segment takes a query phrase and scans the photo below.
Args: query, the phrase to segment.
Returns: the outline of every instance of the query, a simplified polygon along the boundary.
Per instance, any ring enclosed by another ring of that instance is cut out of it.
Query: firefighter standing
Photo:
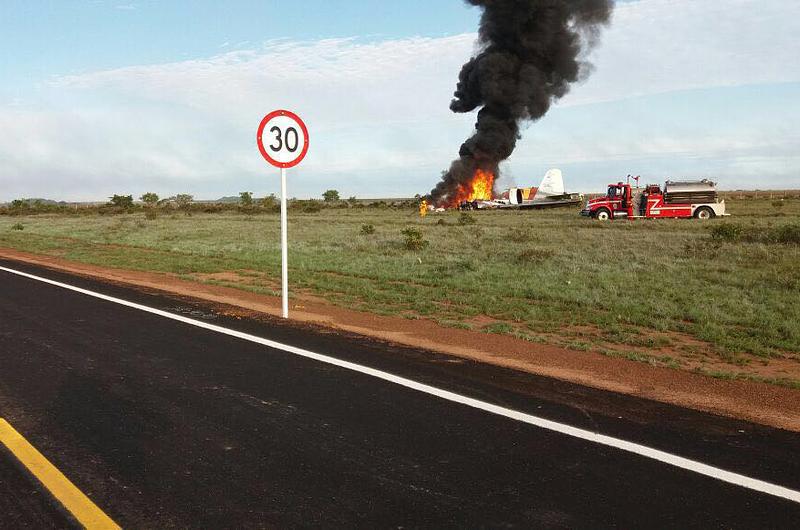
[[[421,218],[425,218],[428,212],[428,204],[426,199],[422,199],[419,206],[419,211]]]

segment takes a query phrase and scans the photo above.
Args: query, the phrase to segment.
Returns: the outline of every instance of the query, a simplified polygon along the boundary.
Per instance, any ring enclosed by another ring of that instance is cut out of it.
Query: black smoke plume
[[[520,124],[524,120],[535,121],[547,112],[552,102],[567,94],[572,83],[587,75],[591,66],[582,60],[588,50],[596,42],[600,27],[609,22],[614,0],[466,0],[470,4],[483,7],[479,33],[480,52],[462,67],[454,97],[450,105],[451,111],[463,113],[482,107],[478,113],[474,133],[460,148],[459,157],[443,175],[442,180],[429,194],[434,203],[441,203],[454,196],[461,185],[471,180],[477,168],[497,174],[499,163],[511,155],[519,138]]]

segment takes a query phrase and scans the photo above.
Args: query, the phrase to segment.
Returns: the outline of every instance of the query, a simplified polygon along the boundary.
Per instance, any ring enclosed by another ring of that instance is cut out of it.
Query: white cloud
[[[470,131],[475,115],[455,116],[447,108],[461,63],[474,51],[474,33],[440,38],[415,38],[369,42],[356,39],[333,39],[311,42],[271,41],[257,49],[232,51],[209,58],[156,65],[136,66],[58,78],[45,86],[39,100],[27,105],[0,106],[0,165],[3,182],[0,199],[37,195],[91,199],[126,190],[137,194],[152,188],[164,193],[190,190],[203,197],[230,194],[240,190],[271,191],[267,169],[254,146],[255,129],[262,115],[273,108],[288,107],[300,113],[311,127],[311,150],[306,162],[297,170],[293,194],[311,195],[335,185],[347,195],[411,194],[429,190]],[[566,107],[695,88],[800,81],[797,67],[800,4],[794,0],[646,0],[618,5],[613,24],[592,57],[597,71],[561,103]],[[768,148],[776,139],[761,129],[748,135],[721,136],[712,144],[671,138],[667,130],[659,143],[616,142],[613,134],[581,144],[553,143],[547,149],[569,161],[648,157],[658,152],[708,154],[727,150],[750,158],[760,156],[752,146]],[[517,153],[510,164],[534,164],[529,155]],[[759,140],[748,147],[739,144],[752,138]]]
[[[374,123],[376,116],[394,121],[423,116],[430,112],[447,113],[447,105],[458,69],[473,48],[474,34],[442,38],[416,38],[363,44],[355,39],[335,39],[300,43],[285,41],[268,42],[259,50],[234,51],[206,59],[151,66],[138,66],[60,78],[53,83],[56,88],[101,91],[129,99],[176,104],[229,120],[251,115],[252,108],[267,104],[275,106],[311,107],[316,117],[324,121],[349,124]]]
[[[616,6],[611,27],[602,38],[600,46],[593,55],[595,71],[590,79],[565,100],[564,104],[577,104],[689,89],[800,81],[800,69],[797,64],[800,47],[800,3],[795,0],[642,0]]]

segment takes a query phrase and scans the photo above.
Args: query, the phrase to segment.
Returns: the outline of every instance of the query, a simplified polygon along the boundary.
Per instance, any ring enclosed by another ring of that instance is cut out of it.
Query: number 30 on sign
[[[284,169],[296,166],[302,161],[308,150],[308,131],[303,121],[294,113],[284,110],[277,110],[265,116],[260,123],[257,133],[257,144],[262,155],[271,165]]]

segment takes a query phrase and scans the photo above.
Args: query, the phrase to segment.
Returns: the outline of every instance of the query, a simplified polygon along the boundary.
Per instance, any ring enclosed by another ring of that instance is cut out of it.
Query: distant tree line
[[[107,203],[94,205],[79,205],[43,199],[17,199],[6,205],[0,205],[0,215],[27,215],[43,213],[59,213],[111,215],[144,211],[148,218],[153,218],[163,213],[177,213],[182,212],[188,215],[196,213],[239,212],[251,214],[276,213],[280,212],[280,200],[273,194],[258,199],[251,191],[241,191],[237,197],[227,197],[217,201],[195,201],[194,196],[190,194],[179,194],[163,198],[154,192],[146,192],[135,201],[133,194],[115,194],[110,197]],[[302,199],[292,198],[287,201],[290,211],[312,213],[331,208],[416,208],[419,197],[411,199],[358,199],[354,196],[342,201],[338,190],[331,189],[324,192],[321,199]]]

